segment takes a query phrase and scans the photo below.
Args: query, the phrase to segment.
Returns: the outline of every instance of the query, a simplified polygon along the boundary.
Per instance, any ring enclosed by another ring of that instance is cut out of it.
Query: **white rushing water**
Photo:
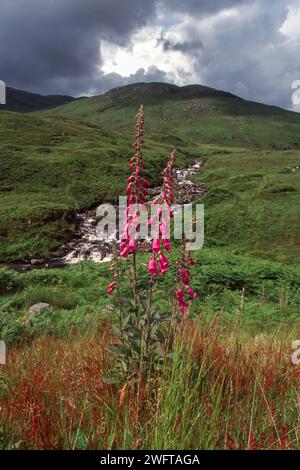
[[[77,226],[77,237],[64,247],[65,255],[60,258],[61,262],[66,265],[75,264],[85,260],[89,260],[98,263],[106,262],[112,260],[112,252],[115,242],[99,240],[96,233],[97,222],[96,211],[85,211],[87,212],[77,214],[76,218]],[[198,158],[193,165],[183,169],[176,170],[177,186],[176,192],[177,198],[176,202],[180,204],[193,202],[203,195],[205,191],[202,186],[192,182],[190,178],[201,170],[204,162]],[[157,187],[157,192],[160,190]]]
[[[20,272],[25,272],[33,269],[50,268],[61,268],[87,260],[97,263],[107,262],[111,260],[113,249],[117,242],[114,240],[100,240],[97,236],[97,223],[96,210],[90,210],[76,214],[76,224],[77,228],[76,235],[73,240],[60,247],[56,255],[46,260],[42,259],[30,259],[20,263],[11,263],[5,266]],[[201,171],[203,164],[202,159],[197,159],[194,164],[186,168],[176,170],[176,178],[175,203],[180,205],[192,203],[201,197],[205,192],[204,186],[191,181],[192,176]],[[151,188],[152,198],[159,194],[161,188]],[[146,242],[145,247],[150,244]]]

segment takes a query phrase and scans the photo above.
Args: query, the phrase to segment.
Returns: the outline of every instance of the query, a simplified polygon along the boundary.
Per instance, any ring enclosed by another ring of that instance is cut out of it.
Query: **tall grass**
[[[81,336],[65,341],[49,337],[41,338],[28,345],[10,350],[7,365],[0,368],[0,447],[8,449],[16,448],[53,449],[124,449],[128,448],[171,449],[297,449],[300,443],[298,404],[300,369],[291,362],[291,341],[296,337],[292,331],[278,330],[254,337],[245,329],[236,324],[230,329],[222,327],[218,316],[209,324],[200,319],[197,323],[189,320],[183,321],[171,363],[166,364],[146,385],[142,380],[133,381],[116,386],[110,382],[112,363],[108,347],[115,340],[108,325],[104,327],[101,336]]]

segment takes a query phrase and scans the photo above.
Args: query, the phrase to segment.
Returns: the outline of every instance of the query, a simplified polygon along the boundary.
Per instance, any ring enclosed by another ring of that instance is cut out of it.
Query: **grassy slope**
[[[293,264],[299,260],[299,222],[297,216],[299,200],[300,172],[287,169],[299,163],[299,115],[222,96],[213,96],[199,99],[166,101],[146,106],[146,141],[145,150],[147,176],[156,181],[168,150],[173,146],[179,148],[179,164],[184,164],[193,156],[202,156],[206,163],[204,172],[195,177],[207,184],[208,192],[204,198],[206,218],[206,247],[216,248],[215,258],[204,251],[202,263],[211,267],[212,277],[202,280],[202,264],[197,270],[196,288],[201,290],[207,284],[195,309],[207,303],[207,312],[213,312],[226,306],[229,317],[235,312],[240,300],[240,290],[245,286],[236,279],[257,283],[265,269],[253,258],[236,256],[235,267],[230,262],[232,254],[249,254]],[[20,259],[27,256],[46,255],[72,234],[72,215],[75,210],[87,208],[105,200],[114,200],[125,183],[124,171],[130,151],[136,104],[119,108],[112,98],[108,104],[105,96],[73,103],[50,112],[51,116],[27,116],[10,113],[0,114],[2,148],[0,154],[5,167],[1,208],[1,231],[4,241],[1,245],[1,259]],[[49,271],[44,289],[43,273],[23,275],[21,284],[16,284],[2,272],[3,293],[8,294],[1,305],[7,327],[12,329],[12,337],[19,336],[19,320],[31,303],[48,300],[54,307],[54,319],[58,311],[64,313],[61,318],[69,325],[72,317],[76,324],[84,325],[88,311],[98,315],[99,299],[104,293],[100,285],[85,273],[89,285],[80,290],[73,288],[73,276],[80,277],[85,267],[75,266],[61,273]],[[292,276],[297,281],[289,282],[279,274],[283,268],[278,265],[267,264],[266,285],[262,282],[262,291],[252,292],[249,301],[248,313],[254,321],[269,318],[275,321],[284,317],[293,320],[297,317],[299,298],[293,294],[299,283],[300,274],[296,270]],[[106,285],[106,276],[99,267],[91,267],[94,276]],[[86,122],[58,116],[54,113],[66,114],[73,118],[82,115]],[[58,333],[62,327],[54,320],[50,310],[51,324]],[[279,278],[276,289],[269,285],[269,279]],[[60,290],[60,281],[50,282],[48,276],[53,279],[64,277]],[[6,289],[12,284],[16,287],[11,291]],[[32,285],[31,276],[37,279]],[[216,288],[221,278],[221,288]],[[7,312],[11,321],[7,323]],[[80,282],[85,286],[84,277]]]
[[[249,253],[286,262],[298,262],[300,258],[299,246],[300,226],[298,211],[300,200],[300,168],[293,171],[287,168],[300,166],[300,118],[298,114],[282,110],[278,108],[245,101],[231,96],[205,96],[187,99],[179,95],[172,102],[168,93],[154,89],[151,98],[151,86],[141,85],[114,91],[103,96],[72,103],[49,111],[50,115],[62,115],[76,119],[80,118],[97,125],[106,130],[112,129],[121,131],[124,136],[132,132],[136,105],[143,100],[146,104],[146,137],[156,142],[161,142],[170,147],[174,146],[192,155],[204,157],[206,162],[205,172],[195,178],[207,183],[208,192],[204,200],[206,212],[206,246],[229,245],[239,252]]]
[[[131,150],[131,140],[113,132],[107,132],[87,123],[74,121],[64,118],[31,116],[5,112],[0,112],[0,143],[1,186],[0,221],[0,237],[1,242],[0,261],[19,260],[32,257],[46,256],[62,244],[74,232],[73,215],[76,210],[89,208],[105,201],[116,202],[125,185],[124,173]],[[156,182],[168,151],[168,146],[147,141],[146,147],[147,155],[147,175],[151,181]],[[188,160],[182,153],[179,157],[182,164]]]
[[[107,190],[98,175],[103,165],[98,163],[103,159],[107,161],[108,156],[118,155],[117,149],[111,137],[84,124],[61,119],[31,117],[12,113],[0,113],[0,129],[1,143],[0,154],[2,173],[0,220],[1,234],[1,260],[18,259],[30,256],[45,255],[73,231],[70,216],[75,208],[82,208],[96,202],[97,195]]]
[[[289,168],[300,166],[300,151],[283,151],[228,149],[228,154],[221,152],[217,149],[209,147],[202,152],[206,155],[206,164],[204,172],[201,176],[201,181],[205,183],[209,189],[202,201],[205,205],[206,221],[206,246],[232,246],[236,252],[248,253],[261,257],[289,263],[300,263],[300,222],[299,217],[300,189],[300,169],[293,171]]]

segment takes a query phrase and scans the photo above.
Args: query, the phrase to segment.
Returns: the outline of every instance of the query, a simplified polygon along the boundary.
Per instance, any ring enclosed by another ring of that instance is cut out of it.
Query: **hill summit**
[[[214,89],[203,85],[189,85],[180,87],[173,84],[154,82],[149,83],[142,82],[114,88],[103,95],[103,98],[107,100],[112,106],[121,105],[119,106],[137,105],[142,102],[145,104],[156,104],[168,100],[172,101],[219,97],[225,97],[241,99],[231,93]]]

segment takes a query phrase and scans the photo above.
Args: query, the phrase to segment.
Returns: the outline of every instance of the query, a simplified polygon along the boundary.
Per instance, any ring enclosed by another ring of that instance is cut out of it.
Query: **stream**
[[[74,238],[60,247],[57,251],[57,255],[45,260],[33,259],[28,262],[20,263],[12,263],[5,266],[20,272],[26,272],[34,269],[49,268],[60,268],[79,263],[86,260],[98,263],[106,262],[111,260],[113,247],[116,242],[110,241],[99,240],[96,233],[96,229],[98,221],[96,215],[96,210],[88,210],[86,211],[77,213],[75,222],[76,226],[76,233]],[[175,204],[187,204],[195,201],[201,197],[205,192],[205,188],[200,184],[192,182],[190,178],[194,175],[200,172],[203,166],[203,160],[197,159],[191,166],[181,169],[176,170],[176,177],[177,183]],[[152,198],[160,192],[160,187],[152,188],[151,192]]]

